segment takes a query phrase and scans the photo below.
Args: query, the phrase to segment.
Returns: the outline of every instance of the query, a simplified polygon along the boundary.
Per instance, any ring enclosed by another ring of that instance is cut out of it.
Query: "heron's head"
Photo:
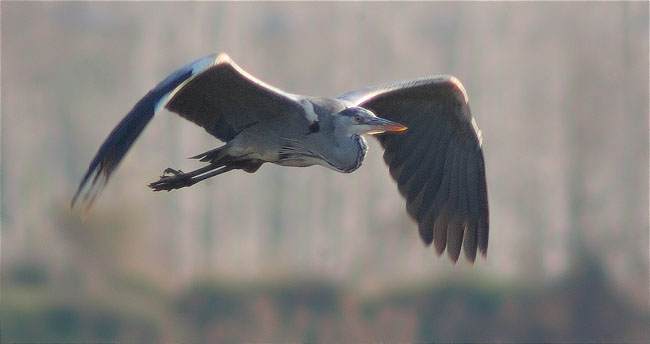
[[[349,135],[360,134],[377,134],[387,132],[397,132],[406,130],[407,127],[397,123],[378,117],[370,110],[360,107],[349,107],[339,113],[341,123]]]

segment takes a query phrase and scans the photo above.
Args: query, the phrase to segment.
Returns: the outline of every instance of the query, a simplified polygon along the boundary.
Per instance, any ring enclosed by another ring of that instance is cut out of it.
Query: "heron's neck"
[[[347,137],[347,142],[346,142],[339,145],[340,155],[343,158],[338,169],[340,172],[347,173],[353,172],[361,166],[365,158],[368,147],[365,138],[357,134]]]
[[[358,168],[363,164],[368,148],[367,142],[366,141],[364,137],[360,135],[354,135],[354,137],[358,145],[359,149],[355,167],[352,171],[356,170]]]

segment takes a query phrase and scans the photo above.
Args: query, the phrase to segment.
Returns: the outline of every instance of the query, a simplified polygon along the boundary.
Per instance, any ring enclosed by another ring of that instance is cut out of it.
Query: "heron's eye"
[[[356,117],[355,115],[355,120],[357,123],[361,123],[362,119],[361,116],[357,115]]]

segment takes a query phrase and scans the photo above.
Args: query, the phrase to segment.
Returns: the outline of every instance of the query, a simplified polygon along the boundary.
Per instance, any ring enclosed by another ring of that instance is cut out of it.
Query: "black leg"
[[[229,171],[238,168],[234,166],[222,166],[211,164],[190,172],[185,173],[179,170],[175,170],[170,168],[166,169],[159,180],[148,185],[152,189],[155,191],[160,191],[164,190],[168,191],[185,187],[188,187],[198,182],[206,179]],[[209,173],[208,172],[212,170],[216,170]]]

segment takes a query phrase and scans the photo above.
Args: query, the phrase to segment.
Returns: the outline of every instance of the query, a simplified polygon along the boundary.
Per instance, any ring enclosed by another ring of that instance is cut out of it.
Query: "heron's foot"
[[[171,174],[176,176],[181,175],[183,174],[182,170],[176,170],[171,168],[167,168],[163,171],[163,175],[161,175],[161,178],[166,177],[170,177],[165,175]]]
[[[170,169],[172,168],[166,168],[163,172],[159,180],[148,185],[153,191],[162,191],[164,190],[169,191],[193,185],[196,181],[192,180],[193,174],[185,173],[180,170]]]

